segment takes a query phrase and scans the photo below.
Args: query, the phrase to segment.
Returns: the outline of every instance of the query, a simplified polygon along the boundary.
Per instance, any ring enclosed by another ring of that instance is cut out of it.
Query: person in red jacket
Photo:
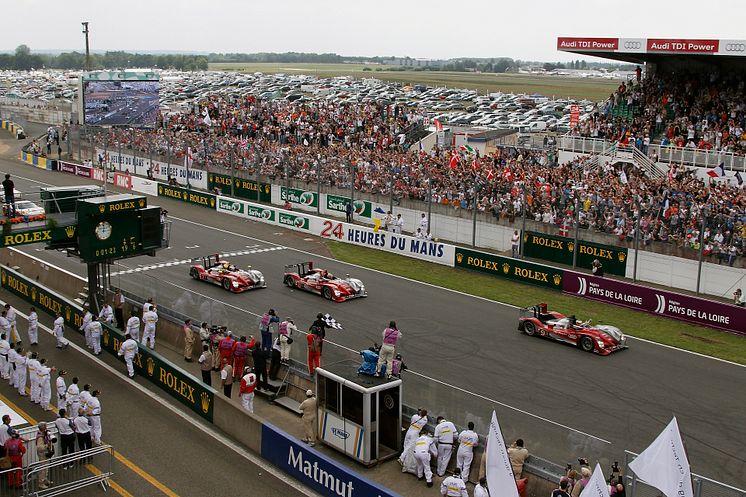
[[[246,367],[244,370],[244,375],[241,379],[240,384],[240,395],[243,408],[250,413],[254,412],[253,406],[254,392],[257,382],[256,376],[250,367]]]
[[[234,342],[232,350],[233,360],[233,369],[236,380],[244,369],[247,355],[248,356],[250,348],[245,336],[241,336],[239,340]]]
[[[10,487],[21,488],[23,481],[23,477],[21,469],[23,461],[23,456],[26,452],[26,448],[22,440],[17,432],[14,432],[11,437],[5,442],[4,446],[6,453],[6,457],[8,457],[12,465],[11,468],[20,468],[10,472],[8,476],[8,484]]]
[[[313,375],[316,368],[320,367],[320,360],[323,337],[318,333],[318,329],[312,326],[311,331],[307,336],[308,350],[308,366],[309,374]]]
[[[218,341],[218,349],[220,354],[221,360],[221,364],[223,361],[227,361],[233,365],[233,350],[235,342],[232,336],[232,332],[228,330],[226,336]]]

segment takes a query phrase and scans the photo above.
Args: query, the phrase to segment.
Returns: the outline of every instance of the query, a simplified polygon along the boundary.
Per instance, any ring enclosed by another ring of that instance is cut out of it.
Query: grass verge
[[[607,304],[589,301],[542,288],[499,279],[468,270],[446,267],[376,250],[359,247],[338,242],[327,241],[328,248],[338,260],[370,268],[497,301],[520,306],[533,305],[540,302],[549,302],[551,308],[567,314],[574,314],[583,319],[592,318],[594,322],[600,322],[612,324],[637,337],[726,360],[746,364],[746,338],[713,329],[689,324]]]

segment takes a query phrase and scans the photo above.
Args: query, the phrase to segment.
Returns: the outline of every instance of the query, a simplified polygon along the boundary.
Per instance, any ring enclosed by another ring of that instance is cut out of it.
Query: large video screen
[[[84,120],[86,125],[97,126],[112,126],[155,127],[157,122],[159,107],[159,81],[84,81],[83,89]]]

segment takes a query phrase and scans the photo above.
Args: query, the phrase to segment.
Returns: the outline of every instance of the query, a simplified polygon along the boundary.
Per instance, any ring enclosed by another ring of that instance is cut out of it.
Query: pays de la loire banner
[[[524,248],[524,254],[528,257],[541,259],[567,265],[572,265],[575,246],[573,238],[530,231],[526,231],[523,236]],[[579,268],[591,269],[594,259],[598,259],[601,263],[606,274],[612,274],[625,277],[628,254],[627,248],[584,241],[579,239],[578,242],[576,263]]]
[[[565,270],[562,288],[563,292],[580,296],[589,299],[626,307],[674,319],[724,330],[746,336],[746,309],[733,305],[642,286],[611,279],[597,277]]]

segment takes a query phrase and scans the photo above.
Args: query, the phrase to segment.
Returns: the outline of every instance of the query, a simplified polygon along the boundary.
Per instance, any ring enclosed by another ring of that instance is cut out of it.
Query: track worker
[[[129,334],[125,334],[125,339],[120,346],[118,353],[118,356],[123,356],[127,367],[127,371],[129,378],[134,378],[134,373],[133,360],[138,350],[138,344]]]
[[[453,445],[456,439],[457,431],[455,425],[451,422],[446,420],[442,417],[438,417],[436,421],[435,436],[438,445],[437,472],[438,476],[442,477],[445,473],[452,454]]]
[[[234,342],[232,347],[233,367],[233,371],[237,373],[243,371],[246,363],[246,359],[250,352],[250,347],[245,336],[241,336],[239,340]]]
[[[302,423],[304,431],[304,438],[302,441],[312,447],[314,446],[316,437],[315,432],[315,428],[317,409],[317,401],[312,390],[306,390],[306,399],[300,404],[299,409],[302,413]]]
[[[150,348],[151,350],[155,348],[155,342],[156,324],[158,321],[158,317],[156,307],[150,303],[149,309],[143,315],[144,328],[143,330],[142,343]]]
[[[382,366],[386,363],[386,377],[390,379],[392,375],[393,360],[395,355],[395,347],[399,338],[401,337],[401,333],[397,328],[396,321],[390,321],[389,326],[382,332],[383,342],[379,355],[376,371],[376,375],[382,375]]]
[[[257,378],[249,366],[244,369],[244,375],[241,379],[240,384],[240,394],[243,408],[248,412],[253,413],[254,411],[253,403],[257,381]]]
[[[468,481],[471,464],[473,460],[473,451],[476,446],[478,446],[478,436],[474,431],[474,423],[470,421],[467,426],[468,428],[460,433],[458,437],[459,446],[457,453],[457,467],[460,471],[462,479],[466,482]]]

